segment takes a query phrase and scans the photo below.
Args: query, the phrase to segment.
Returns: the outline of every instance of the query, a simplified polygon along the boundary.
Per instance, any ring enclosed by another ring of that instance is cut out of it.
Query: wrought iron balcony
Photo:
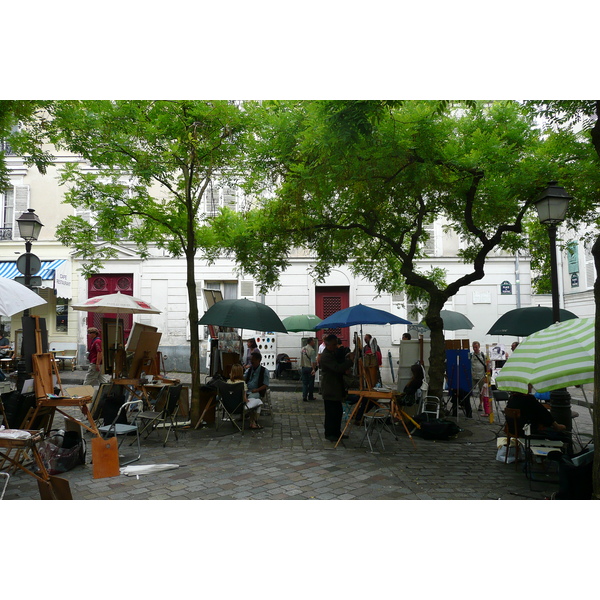
[[[6,228],[0,228],[0,240],[12,240],[13,238],[13,230],[12,228],[8,228],[4,227]]]

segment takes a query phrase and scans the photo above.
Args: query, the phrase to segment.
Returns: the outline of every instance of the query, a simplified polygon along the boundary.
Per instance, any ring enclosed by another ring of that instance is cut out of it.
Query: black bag
[[[74,431],[69,431],[63,434],[57,431],[51,431],[49,436],[39,445],[39,453],[46,469],[50,475],[54,475],[66,472],[72,469],[79,464],[85,464],[86,449],[85,440],[83,440],[78,432]]]
[[[418,435],[424,439],[433,440],[441,440],[446,441],[455,436],[460,432],[460,427],[455,423],[451,421],[440,419],[435,419],[430,421],[423,420],[420,423],[421,428],[416,430],[413,434]],[[420,421],[415,418],[415,420]]]
[[[128,424],[126,412],[118,413],[125,401],[125,394],[121,388],[117,388],[112,391],[105,397],[101,415],[103,420],[104,425],[111,425],[119,413],[119,416],[117,423],[122,424]]]

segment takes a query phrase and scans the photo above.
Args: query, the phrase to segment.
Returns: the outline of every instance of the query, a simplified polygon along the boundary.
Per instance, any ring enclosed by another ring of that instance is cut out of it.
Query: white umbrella
[[[88,299],[83,304],[72,305],[73,310],[78,310],[99,313],[116,313],[117,317],[116,322],[117,324],[115,336],[115,350],[117,349],[118,341],[118,329],[119,315],[124,314],[160,314],[161,311],[146,301],[118,292],[117,293],[93,297]]]
[[[11,279],[0,277],[0,315],[10,317],[24,310],[48,303],[44,299],[30,289],[19,283]]]
[[[594,354],[595,318],[589,318],[568,320],[554,324],[530,335],[521,342],[507,361],[496,378],[497,387],[503,390],[527,392],[529,383],[533,386],[536,392],[546,392],[571,386],[594,382]]]
[[[80,304],[72,305],[72,309],[90,312],[103,313],[132,314],[161,314],[160,310],[143,300],[117,292],[117,293],[93,297]]]

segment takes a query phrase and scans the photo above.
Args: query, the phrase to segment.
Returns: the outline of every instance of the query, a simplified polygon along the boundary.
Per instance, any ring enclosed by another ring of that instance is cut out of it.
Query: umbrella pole
[[[457,369],[457,416],[456,414],[457,421],[457,425],[459,422],[459,415],[461,407],[461,401],[460,396],[461,398],[460,381],[460,357],[457,353],[456,361]]]

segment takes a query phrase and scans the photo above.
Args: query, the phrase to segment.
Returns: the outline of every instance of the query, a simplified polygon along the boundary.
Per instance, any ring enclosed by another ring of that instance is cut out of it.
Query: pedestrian
[[[341,424],[343,413],[342,402],[347,394],[344,383],[344,374],[350,374],[353,364],[353,353],[348,354],[343,360],[337,352],[337,337],[334,333],[325,337],[325,348],[320,356],[319,365],[321,376],[321,394],[323,398],[325,413],[324,428],[325,438],[329,441],[335,442],[341,437]]]
[[[404,332],[402,336],[402,341],[408,341],[412,339],[411,334],[407,332]]]
[[[478,411],[483,411],[482,396],[483,386],[486,375],[486,359],[485,355],[480,348],[480,342],[474,341],[472,345],[473,351],[470,355],[472,382],[472,393],[478,397]]]
[[[13,352],[10,343],[9,339],[3,330],[0,334],[0,358],[10,358]]]
[[[302,393],[302,400],[306,402],[314,400],[314,389],[315,375],[317,368],[317,353],[315,347],[316,340],[312,337],[309,337],[301,351],[301,365]]]
[[[247,341],[247,347],[245,355],[244,364],[244,369],[250,368],[251,364],[251,355],[254,351],[254,353],[260,353],[254,338],[249,338]]]
[[[94,327],[89,327],[87,331],[87,353],[89,365],[83,384],[84,385],[98,386],[108,381],[108,377],[103,374],[103,356],[102,341],[98,329]]]

